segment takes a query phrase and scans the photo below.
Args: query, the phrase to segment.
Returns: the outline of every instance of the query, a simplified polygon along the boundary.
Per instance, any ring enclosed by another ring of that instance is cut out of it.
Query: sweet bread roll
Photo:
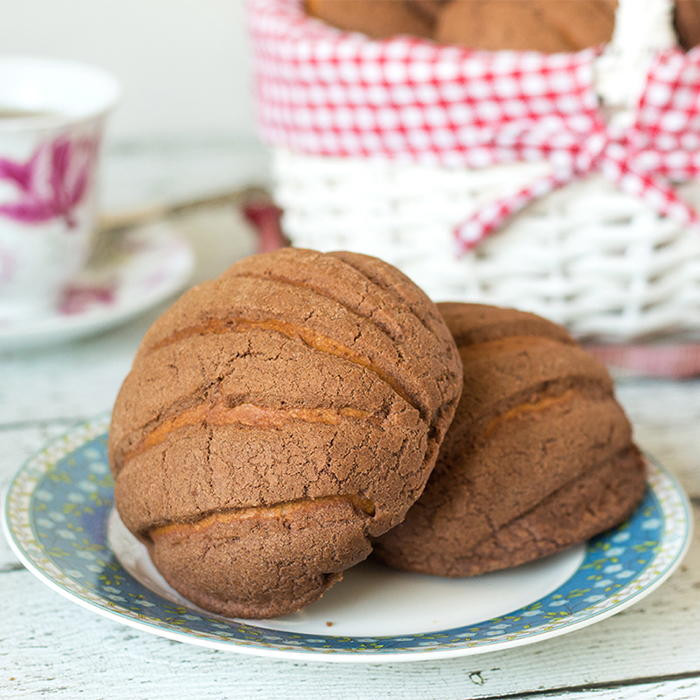
[[[194,287],[167,310],[146,333],[114,407],[109,443],[110,462],[116,482],[116,506],[126,526],[146,543],[156,566],[173,587],[202,608],[229,616],[268,617],[291,612],[317,599],[349,567],[368,556],[370,541],[398,523],[421,493],[453,415],[461,388],[461,367],[454,342],[435,305],[402,273],[377,259],[342,251],[328,254],[289,248],[241,260],[217,279]]]
[[[463,364],[464,389],[456,415],[441,448],[438,461],[423,494],[402,523],[379,539],[374,552],[386,563],[396,568],[445,576],[469,576],[523,564],[585,540],[625,520],[639,503],[645,490],[645,464],[633,442],[629,422],[613,394],[613,385],[605,368],[574,342],[564,328],[529,313],[480,305],[451,303],[438,305],[455,338]]]
[[[534,50],[551,53],[576,51],[606,42],[611,38],[614,25],[616,0],[307,0],[306,7],[309,14],[341,29],[363,33],[373,38],[381,39],[403,34],[432,39],[439,43],[486,50]]]
[[[452,0],[440,13],[434,37],[436,42],[483,50],[532,50],[550,53],[576,51],[606,42],[611,38],[614,26],[616,0]]]
[[[676,0],[675,9],[675,26],[680,45],[686,49],[690,49],[696,46],[700,45],[700,0]]]
[[[381,39],[403,34],[427,38],[432,37],[438,9],[443,4],[438,0],[306,0],[306,9],[309,14],[343,30],[363,33],[373,38]]]

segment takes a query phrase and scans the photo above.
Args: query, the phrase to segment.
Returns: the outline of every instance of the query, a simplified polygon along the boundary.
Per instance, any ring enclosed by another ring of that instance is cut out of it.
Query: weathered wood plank
[[[482,656],[442,661],[380,666],[333,666],[286,662],[217,652],[160,639],[100,618],[59,597],[23,571],[0,574],[0,594],[3,600],[0,634],[0,697],[35,697],[44,692],[71,699],[79,688],[87,697],[101,697],[109,689],[110,698],[206,697],[281,698],[285,699],[382,697],[395,698],[501,698],[511,694],[540,695],[547,690],[579,687],[577,692],[594,698],[649,697],[666,687],[680,698],[698,686],[685,679],[655,686],[653,678],[700,672],[700,532],[684,565],[664,586],[633,608],[587,629],[540,644]],[[641,679],[643,696],[623,688],[628,679]]]
[[[700,696],[700,676],[690,677],[659,681],[649,681],[643,678],[638,679],[632,679],[630,683],[618,684],[605,688],[594,688],[558,689],[544,692],[520,694],[511,694],[502,697],[511,700],[519,699],[532,700],[551,698],[558,698],[565,700],[649,700],[661,698],[668,700],[697,700]]]
[[[68,345],[8,354],[2,358],[0,370],[0,425],[22,423],[26,421],[49,421],[58,419],[86,417],[110,409],[120,384],[128,371],[133,353],[152,318],[150,314],[126,326],[105,333],[96,338],[75,342]]]
[[[617,392],[635,427],[636,438],[641,447],[675,473],[691,496],[700,497],[700,380],[678,382],[672,381],[626,380],[618,383]]]

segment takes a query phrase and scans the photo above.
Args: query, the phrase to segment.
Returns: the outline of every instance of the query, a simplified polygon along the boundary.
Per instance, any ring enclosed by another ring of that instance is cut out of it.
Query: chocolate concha
[[[343,30],[363,33],[375,39],[389,38],[396,35],[407,35],[430,38],[433,32],[438,12],[442,4],[441,0],[305,0],[306,11],[311,15]]]
[[[616,0],[451,0],[440,13],[434,37],[438,43],[462,46],[469,49],[492,50],[531,50],[549,53],[577,51],[609,41],[612,36],[615,20]]]
[[[153,561],[173,587],[201,607],[229,616],[266,617],[289,613],[317,599],[348,568],[368,556],[372,539],[399,523],[423,490],[462,390],[461,367],[454,341],[435,305],[402,273],[377,259],[348,252],[321,253],[291,248],[243,259],[215,280],[194,287],[167,310],[147,332],[116,401],[110,433],[109,455],[116,482],[116,504],[125,525],[148,545]]]
[[[529,50],[549,53],[577,51],[609,41],[613,33],[617,0],[306,0],[306,9],[309,14],[343,30],[360,32],[378,40],[404,35],[433,39],[440,44],[461,46],[469,49],[488,50]],[[677,14],[677,22],[682,36],[692,31],[693,11],[690,6],[699,0],[677,0],[686,4]]]
[[[674,23],[680,45],[685,49],[688,50],[700,45],[700,0],[676,0],[674,7]]]
[[[456,341],[463,364],[464,388],[455,418],[442,445],[437,463],[423,494],[401,524],[379,539],[374,553],[387,564],[400,569],[447,576],[469,576],[523,564],[585,540],[624,521],[639,503],[645,490],[645,462],[632,441],[631,425],[613,394],[613,385],[606,368],[576,344],[564,328],[530,313],[473,304],[446,303],[438,305]]]

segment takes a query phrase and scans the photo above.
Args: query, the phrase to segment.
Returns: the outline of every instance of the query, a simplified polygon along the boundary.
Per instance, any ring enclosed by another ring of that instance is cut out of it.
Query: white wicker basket
[[[326,250],[345,249],[376,255],[400,267],[435,299],[475,301],[515,306],[539,313],[567,325],[578,336],[616,341],[655,336],[692,336],[700,331],[700,235],[656,214],[645,202],[616,188],[601,176],[593,175],[538,200],[473,251],[459,258],[455,254],[451,229],[473,211],[548,171],[547,163],[533,163],[464,170],[365,159],[319,157],[274,148],[275,197],[284,210],[283,227],[294,245]],[[654,52],[675,44],[670,17],[670,0],[647,0],[642,14],[638,0],[620,0],[614,39],[597,64],[597,88],[611,119],[624,124],[641,88],[646,66]],[[680,189],[688,203],[700,207],[700,183],[692,182]]]

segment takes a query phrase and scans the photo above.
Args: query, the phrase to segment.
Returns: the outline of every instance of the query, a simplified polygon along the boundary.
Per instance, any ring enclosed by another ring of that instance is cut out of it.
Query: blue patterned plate
[[[106,459],[106,415],[78,426],[27,462],[11,482],[6,496],[5,525],[9,541],[23,564],[43,582],[68,598],[107,617],[168,638],[226,650],[304,660],[394,662],[475,654],[539,641],[584,627],[626,608],[659,586],[680,563],[690,541],[691,517],[687,499],[677,481],[658,464],[649,464],[649,489],[637,512],[623,525],[580,546],[544,560],[511,570],[465,580],[453,580],[396,572],[367,562],[355,568],[321,600],[298,614],[266,621],[231,620],[201,611],[174,592],[153,567],[143,547],[125,529],[112,509],[113,488]]]

